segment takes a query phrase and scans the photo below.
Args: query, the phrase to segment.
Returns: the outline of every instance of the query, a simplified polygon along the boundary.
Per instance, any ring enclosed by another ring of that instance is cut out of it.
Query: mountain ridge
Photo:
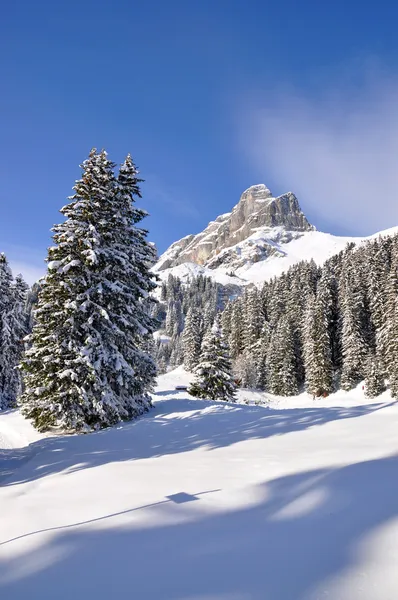
[[[166,279],[170,273],[186,280],[200,274],[205,275],[224,285],[237,285],[242,286],[252,283],[259,284],[275,276],[279,275],[298,262],[314,259],[317,264],[321,265],[329,258],[344,249],[348,243],[356,243],[382,235],[387,235],[397,232],[397,227],[369,236],[360,237],[352,236],[339,236],[319,231],[307,220],[294,193],[290,192],[274,197],[266,184],[256,184],[245,190],[231,212],[220,215],[208,224],[204,230],[197,234],[190,234],[173,243],[160,257],[154,269],[162,280]]]
[[[234,268],[240,266],[234,258],[233,254],[225,252],[228,248],[232,248],[247,239],[259,230],[281,228],[286,231],[285,241],[295,238],[295,234],[286,232],[296,232],[312,231],[316,229],[309,223],[301,209],[296,196],[290,191],[275,198],[265,184],[258,184],[250,187],[242,193],[239,201],[233,208],[231,212],[225,213],[212,220],[201,233],[188,235],[173,243],[159,259],[156,270],[161,271],[187,262],[191,262],[214,269],[220,266],[226,266]],[[257,261],[264,257],[265,247],[263,243],[262,251],[257,253]],[[272,243],[268,250],[273,253]],[[283,230],[279,229],[279,235]]]

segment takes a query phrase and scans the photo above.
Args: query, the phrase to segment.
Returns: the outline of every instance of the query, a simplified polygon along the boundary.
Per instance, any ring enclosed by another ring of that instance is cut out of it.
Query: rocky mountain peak
[[[257,184],[250,187],[241,194],[240,203],[246,200],[251,198],[262,201],[272,197],[272,193],[269,189],[265,184]]]
[[[226,267],[236,267],[239,261],[246,260],[238,257],[242,255],[241,249],[236,246],[246,241],[252,249],[250,259],[254,261],[263,259],[266,254],[274,251],[272,244],[280,238],[286,240],[296,238],[303,232],[314,230],[313,226],[309,223],[301,209],[295,195],[290,192],[274,198],[271,192],[264,183],[251,186],[245,190],[231,212],[221,215],[214,221],[210,222],[204,231],[196,235],[189,235],[175,243],[161,256],[157,265],[157,270],[162,270],[179,265],[186,262],[191,262],[211,268]]]

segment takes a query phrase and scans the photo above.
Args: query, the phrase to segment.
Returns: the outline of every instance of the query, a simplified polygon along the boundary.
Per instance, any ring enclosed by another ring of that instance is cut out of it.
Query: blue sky
[[[295,191],[308,218],[320,229],[336,233],[364,235],[397,224],[398,215],[394,194],[397,188],[398,124],[398,48],[396,32],[398,6],[390,0],[376,3],[349,0],[326,3],[317,0],[268,2],[264,0],[161,1],[47,0],[18,0],[4,4],[0,26],[2,89],[0,96],[0,199],[1,203],[0,242],[16,269],[22,269],[30,280],[36,276],[51,240],[49,230],[61,217],[58,212],[80,172],[79,165],[92,147],[105,148],[116,163],[131,151],[145,181],[141,206],[152,214],[145,223],[160,251],[185,234],[199,231],[214,217],[230,210],[246,187],[263,181],[275,194]]]

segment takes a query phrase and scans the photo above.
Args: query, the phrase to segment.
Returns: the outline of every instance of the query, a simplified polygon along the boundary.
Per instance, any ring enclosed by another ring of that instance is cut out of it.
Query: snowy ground
[[[372,402],[364,399],[361,390],[314,401],[303,395],[293,399],[268,399],[268,407],[218,404],[190,399],[185,392],[174,392],[174,387],[187,381],[182,370],[161,377],[153,412],[131,424],[85,436],[44,437],[34,432],[16,411],[0,415],[0,460],[3,477],[0,489],[0,598],[10,600],[122,599],[155,600],[396,600],[398,595],[398,407],[386,394]],[[241,396],[259,399],[255,393],[241,392]]]

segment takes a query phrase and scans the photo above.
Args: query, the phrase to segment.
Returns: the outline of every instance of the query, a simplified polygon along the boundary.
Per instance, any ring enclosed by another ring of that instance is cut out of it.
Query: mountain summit
[[[286,243],[301,236],[305,232],[314,231],[314,227],[310,224],[302,211],[295,195],[290,192],[274,198],[271,192],[263,183],[249,187],[243,194],[231,212],[221,215],[214,221],[210,222],[204,231],[196,235],[189,235],[176,242],[160,257],[156,270],[161,271],[187,263],[193,263],[212,269],[223,267],[233,271],[246,264],[263,260],[277,251],[275,244],[279,242]]]
[[[273,227],[282,226],[289,230],[304,231],[314,230],[314,228],[308,221],[302,211],[295,195],[291,191],[278,197],[273,197],[271,191],[263,184],[258,184],[251,187],[244,191],[238,203],[234,208],[231,214],[231,224],[240,227],[246,223],[250,228],[261,227]]]

